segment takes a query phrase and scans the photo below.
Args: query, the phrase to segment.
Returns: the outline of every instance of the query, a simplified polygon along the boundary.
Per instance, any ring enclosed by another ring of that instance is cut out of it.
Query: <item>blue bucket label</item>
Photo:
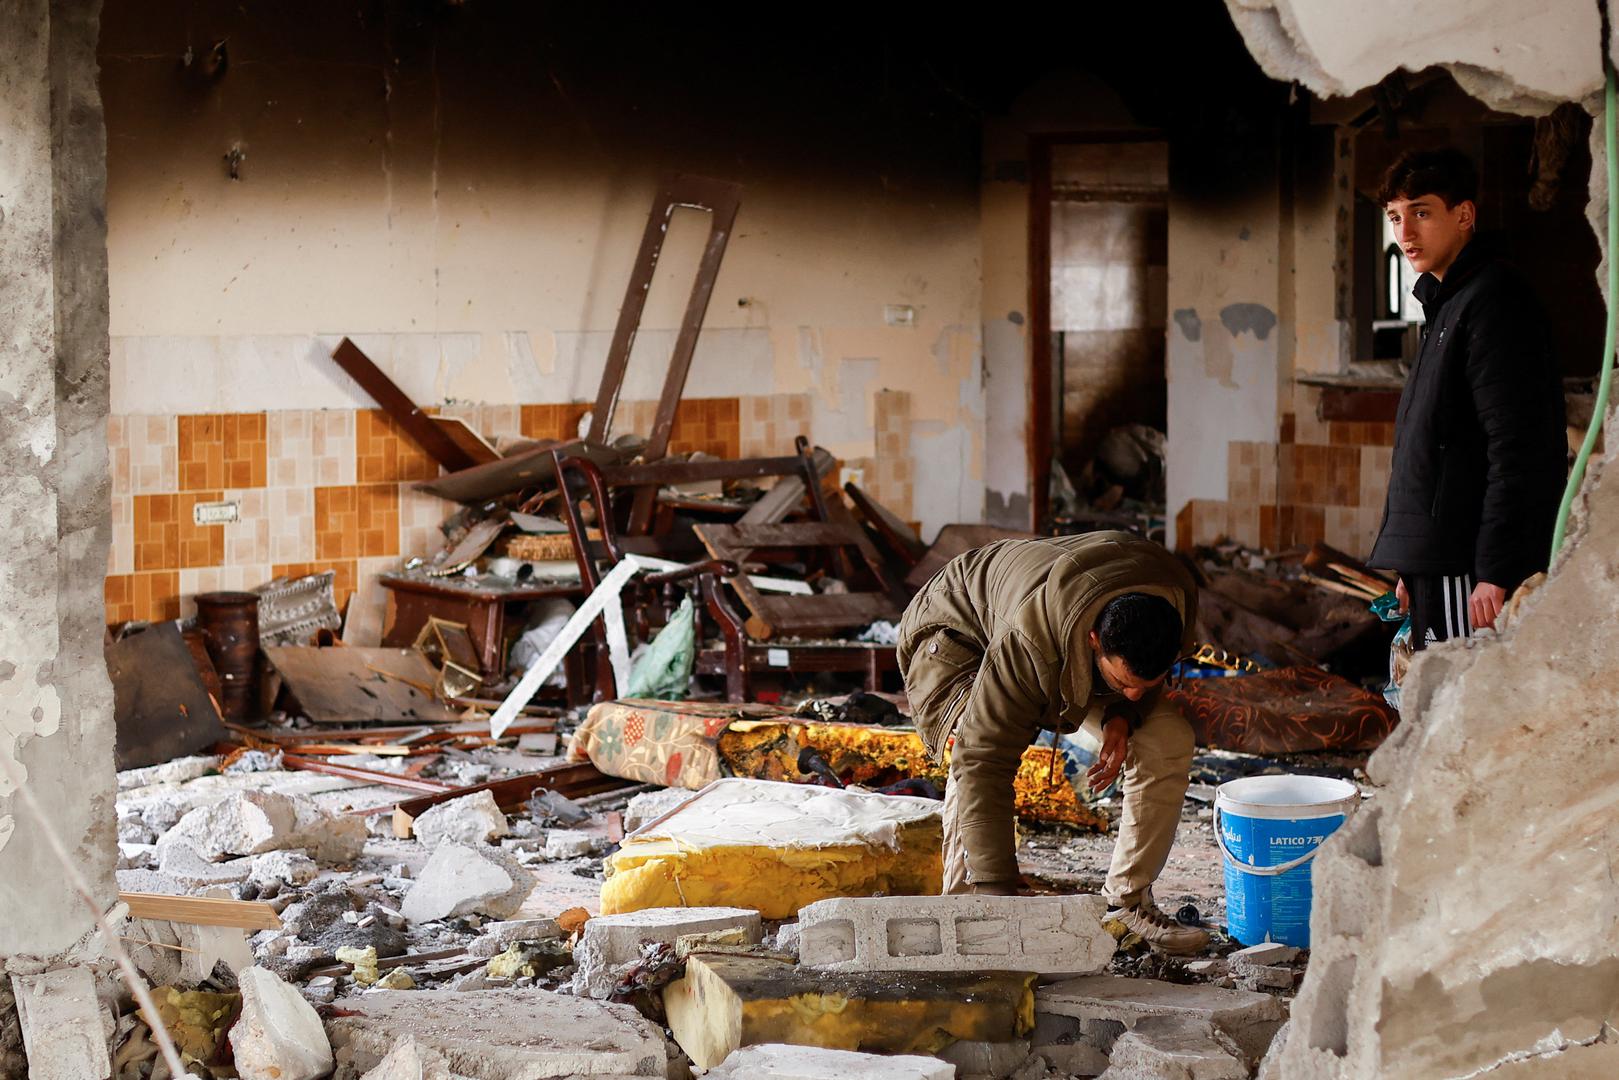
[[[1228,934],[1244,945],[1274,942],[1308,949],[1314,859],[1279,875],[1265,876],[1243,873],[1226,859],[1224,863]],[[1298,819],[1252,818],[1222,808],[1218,819],[1224,843],[1231,856],[1246,865],[1260,867],[1276,866],[1295,860],[1314,850],[1346,820],[1342,814]]]

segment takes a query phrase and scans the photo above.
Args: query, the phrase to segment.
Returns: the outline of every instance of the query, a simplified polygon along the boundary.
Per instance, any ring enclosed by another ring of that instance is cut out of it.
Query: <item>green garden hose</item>
[[[1551,555],[1554,563],[1564,543],[1567,523],[1573,503],[1582,485],[1589,459],[1605,418],[1616,347],[1616,301],[1619,297],[1619,200],[1619,160],[1616,156],[1616,97],[1615,74],[1611,60],[1604,56],[1604,65],[1606,76],[1604,126],[1608,213],[1607,258],[1607,320],[1600,378],[1591,420],[1567,482],[1555,524]]]

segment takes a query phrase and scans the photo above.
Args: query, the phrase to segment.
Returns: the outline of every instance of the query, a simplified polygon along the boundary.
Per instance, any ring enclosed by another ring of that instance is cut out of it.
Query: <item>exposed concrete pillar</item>
[[[105,229],[105,133],[97,77],[98,0],[0,0],[0,550],[0,755],[19,765],[27,783],[105,907],[114,901],[115,824],[111,690],[103,658],[103,583],[111,531],[106,429],[108,413],[108,295]],[[0,774],[0,973],[36,970],[78,955],[94,924],[6,777]]]

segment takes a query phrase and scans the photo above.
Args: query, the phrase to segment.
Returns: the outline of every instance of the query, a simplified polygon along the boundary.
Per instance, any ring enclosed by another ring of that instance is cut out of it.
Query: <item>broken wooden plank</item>
[[[464,470],[479,463],[469,454],[428,415],[412,402],[397,385],[348,338],[344,337],[332,353],[333,359],[434,461],[449,471]]]
[[[910,526],[851,481],[844,485],[844,490],[863,519],[870,525],[887,549],[908,569],[915,566],[925,556],[927,548]]]
[[[192,925],[233,927],[256,930],[282,928],[281,919],[272,906],[263,902],[136,892],[118,892],[119,900],[128,905],[131,918],[161,920]]]
[[[431,421],[469,457],[477,464],[483,464],[499,460],[500,454],[478,433],[458,416],[430,416]]]
[[[799,475],[788,475],[783,477],[745,512],[737,523],[746,525],[765,524],[780,522],[801,506],[808,493],[804,478]],[[817,477],[826,475],[836,465],[836,459],[825,449],[817,446],[813,452],[813,466]]]
[[[527,489],[549,485],[555,471],[552,450],[563,447],[570,456],[585,457],[599,464],[612,464],[624,459],[625,450],[570,440],[539,440],[533,444],[495,461],[416,483],[414,489],[449,500],[466,504],[474,504]]]
[[[285,691],[291,694],[304,714],[317,724],[349,724],[366,720],[425,723],[449,722],[458,719],[453,711],[416,687],[432,687],[438,674],[415,650],[390,648],[275,646],[263,648],[263,654],[284,680]]]
[[[415,792],[436,793],[450,790],[450,785],[417,777],[360,768],[298,755],[283,754],[282,766],[288,770],[309,771]]]

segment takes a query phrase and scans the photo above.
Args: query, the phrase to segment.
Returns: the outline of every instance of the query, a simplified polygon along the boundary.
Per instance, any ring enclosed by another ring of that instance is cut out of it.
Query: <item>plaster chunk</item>
[[[264,968],[250,966],[238,974],[238,988],[242,996],[242,1014],[229,1034],[237,1071],[242,1080],[315,1080],[331,1072],[335,1061],[318,1013],[298,990]]]
[[[227,856],[242,856],[256,854],[281,846],[295,828],[298,813],[289,797],[263,791],[244,791],[215,803],[189,811],[159,839],[158,846],[164,848],[176,845],[186,845],[204,859],[215,861]]]
[[[337,1080],[352,1080],[377,1067],[407,1034],[419,1048],[439,1055],[452,1073],[476,1080],[539,1080],[556,1077],[665,1077],[669,1065],[664,1033],[630,1006],[605,1003],[537,990],[413,991],[375,991],[351,1002],[357,1015],[335,1017],[326,1024],[337,1059]]]
[[[506,919],[516,913],[533,885],[533,877],[509,855],[497,849],[446,842],[437,847],[399,909],[408,922],[419,923],[476,913]]]
[[[509,834],[507,817],[500,810],[491,791],[483,790],[432,807],[415,819],[411,826],[414,837],[430,849],[447,840],[470,844],[491,843]]]
[[[406,1035],[400,1038],[388,1055],[373,1068],[365,1073],[361,1080],[452,1080],[453,1076],[441,1056],[431,1049],[418,1045],[414,1037]]]

